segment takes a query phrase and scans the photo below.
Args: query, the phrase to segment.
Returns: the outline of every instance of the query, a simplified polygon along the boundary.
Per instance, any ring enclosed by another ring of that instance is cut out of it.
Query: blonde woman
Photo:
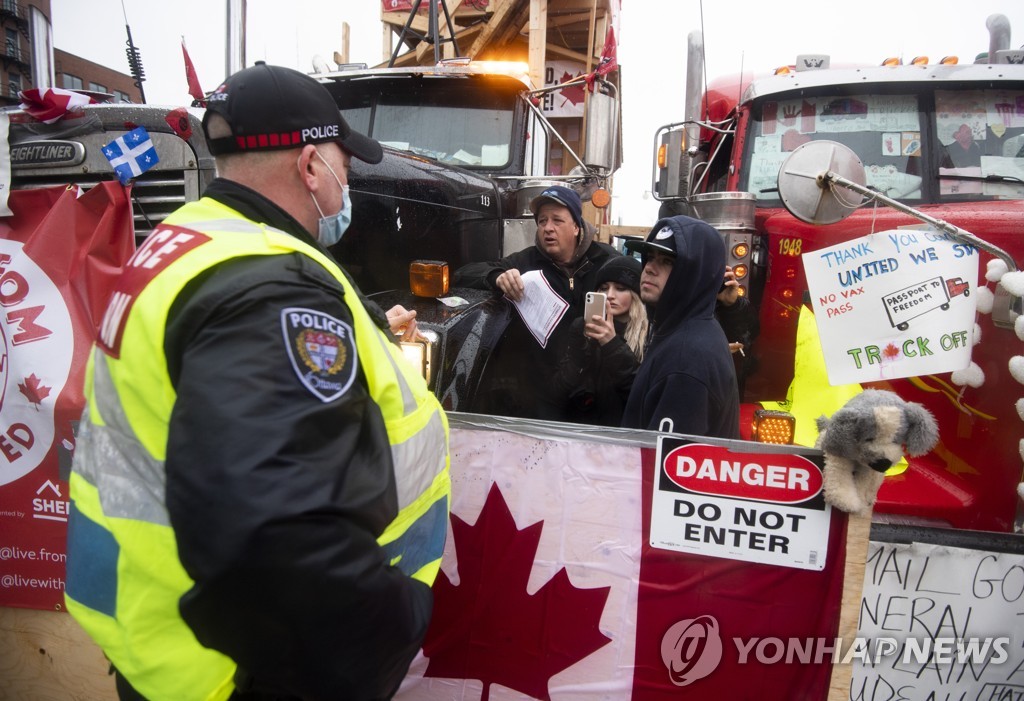
[[[616,256],[607,261],[598,271],[595,279],[597,291],[607,294],[607,307],[605,316],[594,315],[574,320],[569,335],[569,342],[556,376],[558,387],[566,402],[566,420],[577,423],[613,426],[619,425],[625,403],[642,356],[648,329],[646,309],[639,296],[641,267],[638,260],[627,256]]]

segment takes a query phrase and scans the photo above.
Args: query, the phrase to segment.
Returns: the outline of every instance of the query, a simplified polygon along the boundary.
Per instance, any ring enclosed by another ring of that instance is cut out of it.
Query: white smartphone
[[[602,319],[606,318],[606,312],[607,294],[599,292],[588,292],[585,299],[584,318],[585,323],[590,321],[594,315],[600,316]]]

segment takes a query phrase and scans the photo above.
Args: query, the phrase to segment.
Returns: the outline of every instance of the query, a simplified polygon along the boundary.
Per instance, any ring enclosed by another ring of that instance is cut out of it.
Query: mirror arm
[[[1003,261],[1007,266],[1010,273],[1019,270],[1013,258],[1005,251],[984,241],[971,233],[945,221],[932,217],[902,203],[828,170],[821,173],[817,176],[819,186],[823,189],[829,189],[835,184],[882,202],[887,205],[899,211],[932,225],[953,237],[957,241],[971,245]]]

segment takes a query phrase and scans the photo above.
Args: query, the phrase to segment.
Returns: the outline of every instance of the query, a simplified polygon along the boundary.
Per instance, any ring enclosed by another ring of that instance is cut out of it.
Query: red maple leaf
[[[453,585],[442,570],[433,587],[434,609],[432,620],[422,648],[429,661],[424,677],[478,679],[484,683],[482,701],[488,701],[491,684],[498,684],[543,701],[549,701],[548,679],[611,642],[597,627],[611,587],[581,589],[573,586],[563,567],[532,596],[526,590],[543,525],[543,520],[519,531],[497,485],[492,485],[478,520],[472,527],[453,514],[450,518],[459,562],[459,585]]]
[[[577,105],[583,102],[585,98],[585,83],[581,82],[564,88],[561,91],[562,96],[572,103],[573,105]],[[564,83],[575,78],[565,71],[559,83]]]
[[[35,404],[37,409],[42,400],[50,394],[50,387],[41,384],[40,380],[33,374],[24,379],[23,383],[18,384],[19,390],[31,403]]]
[[[883,350],[883,354],[886,358],[890,359],[898,357],[900,354],[900,350],[897,346],[890,342]]]

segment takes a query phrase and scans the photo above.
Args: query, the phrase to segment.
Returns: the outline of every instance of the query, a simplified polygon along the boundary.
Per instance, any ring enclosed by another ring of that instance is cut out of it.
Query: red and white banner
[[[55,610],[63,609],[66,526],[68,507],[67,482],[76,429],[84,405],[83,370],[112,284],[134,248],[132,215],[128,191],[115,182],[100,183],[84,194],[76,187],[15,191],[8,200],[14,215],[0,220],[0,478],[0,605]]]
[[[651,519],[659,454],[656,448],[583,439],[545,438],[506,431],[461,428],[453,416],[452,445],[453,496],[451,526],[440,575],[434,586],[435,606],[431,629],[397,697],[402,700],[577,699],[636,700],[731,699],[755,692],[759,698],[826,699],[841,601],[846,515],[831,511],[823,569],[766,564],[651,547]],[[812,649],[776,655],[776,648],[792,642]],[[742,540],[749,547],[755,527],[746,526]],[[687,520],[680,517],[680,533],[686,533]]]

